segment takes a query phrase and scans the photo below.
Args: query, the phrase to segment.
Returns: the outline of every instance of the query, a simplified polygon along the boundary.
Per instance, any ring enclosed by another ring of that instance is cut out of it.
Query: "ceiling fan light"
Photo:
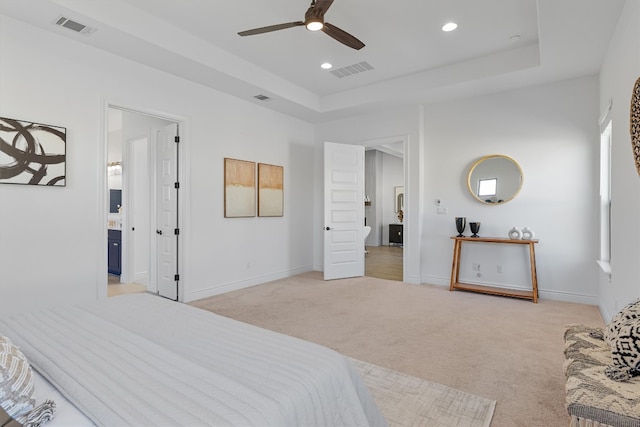
[[[322,29],[324,25],[322,21],[316,20],[313,20],[309,21],[305,24],[307,29],[310,31],[318,31]]]

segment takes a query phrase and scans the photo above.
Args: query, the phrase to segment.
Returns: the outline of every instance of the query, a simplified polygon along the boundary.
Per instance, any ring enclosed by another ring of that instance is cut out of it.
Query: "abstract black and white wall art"
[[[33,185],[66,186],[66,128],[0,117],[0,183],[7,183]]]

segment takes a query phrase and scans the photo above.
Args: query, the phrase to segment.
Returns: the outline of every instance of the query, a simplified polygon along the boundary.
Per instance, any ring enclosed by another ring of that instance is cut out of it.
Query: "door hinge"
[[[180,278],[179,274],[175,274],[174,276],[174,280],[177,281],[181,280],[180,279]]]
[[[180,234],[180,230],[181,229],[178,228],[174,229],[174,233],[175,235],[179,235]]]
[[[174,141],[175,143],[179,143],[180,142],[180,138],[179,136],[175,136]]]
[[[180,183],[179,182],[175,182],[174,184],[174,188],[177,189],[181,188],[180,187]]]

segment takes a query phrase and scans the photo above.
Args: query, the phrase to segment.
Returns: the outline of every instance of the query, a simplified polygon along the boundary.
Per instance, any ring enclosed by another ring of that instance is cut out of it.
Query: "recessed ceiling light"
[[[447,32],[448,32],[452,31],[456,29],[458,25],[457,24],[453,22],[449,22],[442,27],[442,31]]]
[[[327,70],[327,69],[331,69],[333,67],[331,63],[326,62],[321,64],[321,68]]]

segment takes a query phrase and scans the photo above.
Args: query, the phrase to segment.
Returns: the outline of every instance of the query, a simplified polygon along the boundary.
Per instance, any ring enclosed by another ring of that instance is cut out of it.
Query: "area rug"
[[[387,421],[390,427],[446,427],[450,426],[461,427],[489,427],[495,410],[496,401],[483,398],[439,384],[414,377],[355,359],[349,358],[370,390],[381,412]]]

